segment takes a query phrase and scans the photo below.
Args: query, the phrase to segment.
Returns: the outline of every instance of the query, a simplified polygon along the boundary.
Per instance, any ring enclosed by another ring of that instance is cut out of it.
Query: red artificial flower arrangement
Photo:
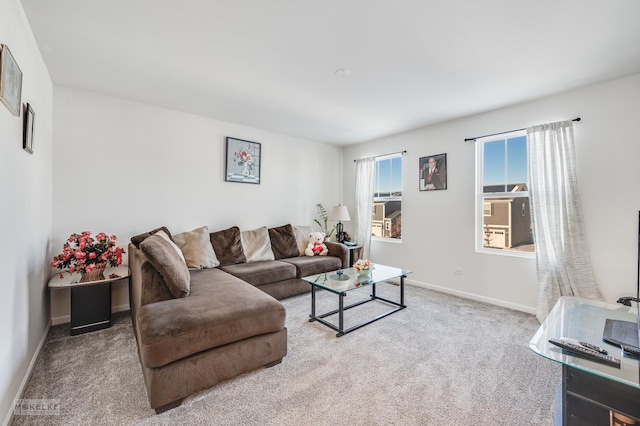
[[[97,233],[94,239],[89,231],[85,231],[80,234],[73,233],[64,244],[62,253],[54,257],[50,266],[62,269],[67,268],[70,273],[79,273],[83,274],[91,272],[98,268],[104,268],[108,265],[113,267],[121,265],[122,261],[122,254],[125,253],[123,249],[115,246],[117,238],[115,235],[109,236],[104,233]]]

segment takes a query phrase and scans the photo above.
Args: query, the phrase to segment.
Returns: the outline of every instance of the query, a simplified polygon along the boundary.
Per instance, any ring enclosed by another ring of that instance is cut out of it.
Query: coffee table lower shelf
[[[337,293],[339,305],[338,309],[318,315],[316,313],[316,286],[312,284],[311,297],[311,312],[309,322],[316,321],[336,331],[336,337],[340,337],[344,335],[392,314],[406,308],[404,301],[404,275],[400,277],[400,302],[396,302],[376,295],[376,284],[365,286],[372,289],[370,298],[348,305],[344,306],[344,299],[347,295],[347,291]],[[345,329],[344,326],[344,311],[373,301],[379,301],[387,303],[396,307],[369,320]],[[338,326],[323,318],[338,314]]]

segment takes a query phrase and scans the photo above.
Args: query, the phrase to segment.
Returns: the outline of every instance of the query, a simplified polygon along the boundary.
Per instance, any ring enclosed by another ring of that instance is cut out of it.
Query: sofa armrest
[[[326,242],[325,240],[325,244],[329,250],[328,255],[340,258],[342,261],[342,268],[348,268],[352,265],[349,265],[349,249],[343,244],[335,242]]]

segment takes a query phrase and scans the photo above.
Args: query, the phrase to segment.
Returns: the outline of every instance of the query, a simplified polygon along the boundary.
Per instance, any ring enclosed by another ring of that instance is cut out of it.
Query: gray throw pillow
[[[244,254],[241,239],[241,234],[240,229],[236,226],[230,228],[212,233],[210,235],[210,240],[216,255],[222,266],[237,264],[246,262],[246,258]]]
[[[140,248],[143,252],[149,261],[159,272],[174,297],[179,298],[188,296],[190,292],[190,274],[186,264],[180,257],[176,251],[180,249],[166,239],[158,235],[152,235],[143,240],[140,244]]]
[[[272,249],[276,260],[284,258],[298,257],[300,253],[292,226],[289,224],[282,226],[268,229]]]
[[[164,231],[171,240],[172,236],[169,230],[164,226],[161,227],[152,230],[148,232],[133,236],[131,239],[132,245],[133,243],[135,247],[140,248],[140,243],[150,236],[153,235],[159,231]]]

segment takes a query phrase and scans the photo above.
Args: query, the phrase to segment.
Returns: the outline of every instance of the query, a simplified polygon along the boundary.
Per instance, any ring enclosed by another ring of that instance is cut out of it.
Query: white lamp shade
[[[337,205],[339,206],[333,206],[330,214],[329,215],[329,219],[333,221],[338,221],[342,222],[346,221],[350,221],[350,218],[349,213],[347,207],[342,205]]]

